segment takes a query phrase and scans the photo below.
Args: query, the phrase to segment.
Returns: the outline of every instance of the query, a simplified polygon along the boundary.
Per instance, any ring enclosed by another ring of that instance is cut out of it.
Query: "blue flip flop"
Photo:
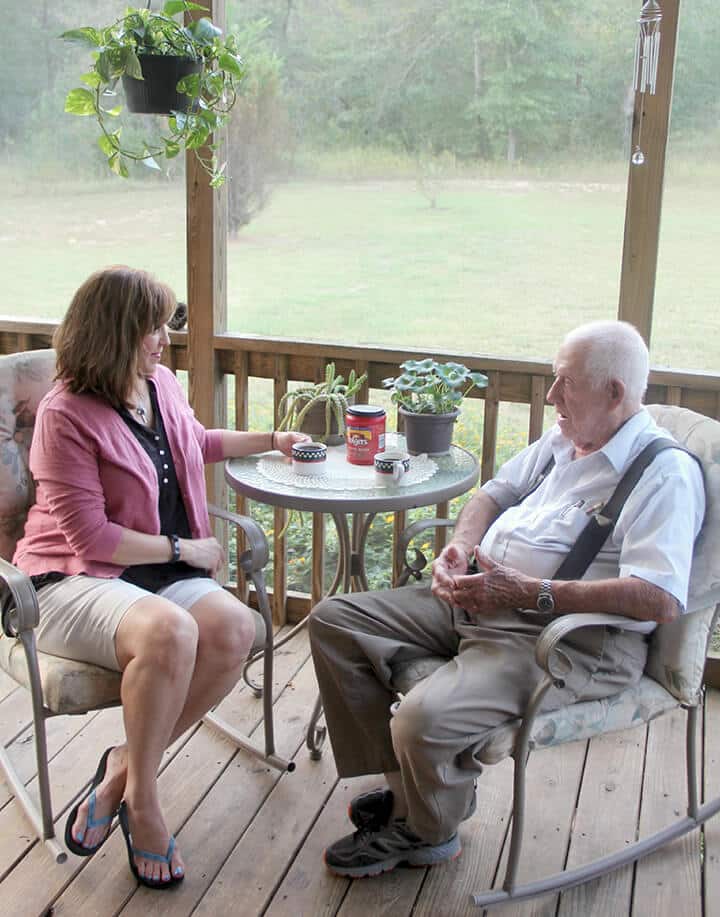
[[[76,804],[70,812],[66,821],[65,830],[65,844],[70,851],[79,856],[91,856],[104,844],[110,833],[110,825],[115,813],[96,819],[95,814],[96,796],[95,791],[104,778],[106,773],[108,757],[114,747],[110,747],[103,753],[95,774],[88,790]],[[86,829],[108,825],[108,830],[101,842],[93,847],[85,847],[73,837],[72,830],[78,815],[79,807],[88,798],[88,815]]]
[[[178,884],[184,880],[184,874],[177,876],[172,874],[171,861],[176,844],[175,839],[171,834],[166,854],[162,855],[142,850],[133,846],[129,825],[126,802],[122,801],[119,811],[119,822],[125,839],[130,870],[139,883],[151,889],[164,890]],[[135,857],[139,857],[153,861],[167,864],[170,871],[170,878],[166,881],[157,881],[141,876],[135,862]]]

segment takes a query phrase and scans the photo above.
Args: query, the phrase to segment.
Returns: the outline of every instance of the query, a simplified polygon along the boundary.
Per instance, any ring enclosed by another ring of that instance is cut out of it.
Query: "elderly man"
[[[309,621],[312,650],[338,773],[343,777],[384,772],[388,787],[355,798],[349,814],[358,830],[332,844],[325,852],[326,865],[336,874],[353,877],[376,875],[403,863],[428,866],[459,854],[458,824],[475,809],[474,779],[482,769],[473,756],[495,727],[521,715],[542,674],[533,657],[537,638],[550,616],[571,612],[606,612],[639,619],[634,629],[596,627],[581,629],[562,644],[574,667],[564,689],[552,688],[545,697],[545,709],[613,694],[640,679],[645,664],[647,632],[684,612],[693,544],[705,513],[701,471],[691,456],[673,447],[657,454],[624,504],[614,530],[581,581],[553,580],[553,575],[593,513],[608,500],[626,469],[648,443],[664,435],[641,405],[648,377],[648,351],[638,332],[627,323],[611,321],[584,325],[565,337],[554,362],[555,379],[547,398],[557,411],[557,425],[508,463],[470,499],[460,516],[451,541],[434,562],[432,585],[334,597],[318,604]],[[449,661],[403,698],[392,717],[392,665],[428,655],[446,656]],[[474,559],[478,572],[467,569]]]

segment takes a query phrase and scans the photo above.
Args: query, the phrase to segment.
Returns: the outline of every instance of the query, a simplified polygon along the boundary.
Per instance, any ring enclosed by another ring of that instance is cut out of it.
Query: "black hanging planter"
[[[168,115],[174,111],[187,111],[191,107],[192,101],[191,97],[177,91],[177,84],[182,78],[201,71],[204,62],[192,58],[161,55],[140,55],[139,59],[144,79],[139,80],[125,74],[122,78],[128,110],[135,113],[158,114]]]

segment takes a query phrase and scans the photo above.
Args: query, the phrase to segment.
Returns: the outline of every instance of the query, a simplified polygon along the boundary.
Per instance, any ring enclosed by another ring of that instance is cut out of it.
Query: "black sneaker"
[[[354,797],[349,804],[348,811],[349,818],[356,828],[377,831],[389,824],[393,806],[393,792],[388,788],[378,788]],[[468,809],[462,820],[468,820],[476,811],[476,796],[474,792]]]
[[[403,819],[395,819],[378,831],[362,829],[337,841],[325,850],[324,859],[328,869],[338,875],[351,878],[375,876],[393,869],[400,864],[415,866],[429,866],[455,858],[462,851],[457,833],[441,844],[429,844],[413,833]]]
[[[360,794],[352,799],[348,808],[348,816],[350,820],[357,829],[365,828],[372,831],[376,831],[386,826],[390,820],[393,806],[393,792],[388,788],[379,788]]]

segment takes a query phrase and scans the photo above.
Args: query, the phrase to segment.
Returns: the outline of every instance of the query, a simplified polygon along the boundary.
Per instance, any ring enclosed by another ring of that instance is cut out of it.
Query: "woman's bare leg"
[[[198,624],[198,643],[195,668],[184,706],[170,737],[170,743],[202,718],[205,713],[213,707],[229,693],[238,681],[255,638],[255,626],[252,614],[246,606],[225,590],[217,590],[206,595],[188,610]]]
[[[254,640],[254,623],[250,610],[227,592],[218,590],[203,597],[188,612],[178,611],[196,620],[198,636],[194,667],[183,707],[161,751],[197,721],[229,692],[239,679],[245,659]],[[109,756],[105,780],[96,790],[96,818],[108,814],[116,809],[123,796],[129,797],[125,790],[129,756],[127,746],[123,745],[114,749]],[[138,602],[122,620],[128,625],[118,630],[117,645],[119,659],[123,661],[121,654],[136,652],[136,617],[128,618],[132,611],[140,607]],[[127,799],[135,846],[153,852],[165,853],[169,834],[164,830],[164,847],[147,846],[139,840],[143,835],[132,803]],[[91,847],[100,843],[108,828],[103,826],[87,830],[84,839],[85,846]],[[87,818],[87,802],[79,808],[74,836],[83,828]],[[138,861],[138,869],[146,875],[166,879],[169,874],[148,861],[143,866],[153,866],[154,872],[143,872]],[[137,655],[131,657],[126,666],[138,661]],[[147,609],[140,608],[140,612],[147,618]],[[153,774],[156,774],[160,762],[159,757]],[[128,681],[124,673],[123,685]],[[182,691],[175,695],[182,698]],[[128,630],[133,639],[126,636]],[[125,707],[125,691],[122,702]]]

